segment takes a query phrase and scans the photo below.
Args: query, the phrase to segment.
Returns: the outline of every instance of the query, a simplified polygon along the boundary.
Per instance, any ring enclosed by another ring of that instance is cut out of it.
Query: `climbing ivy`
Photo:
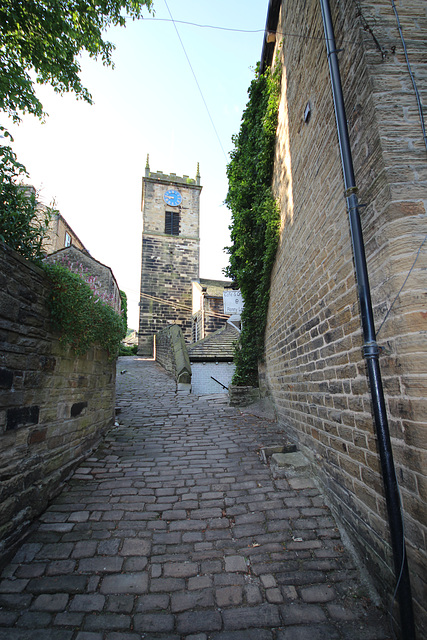
[[[60,340],[69,344],[77,355],[83,355],[92,345],[97,345],[107,350],[111,359],[115,358],[118,354],[120,342],[126,335],[126,324],[123,316],[115,311],[109,304],[98,297],[91,286],[78,274],[57,263],[42,265],[50,280],[51,286],[47,303],[53,328],[60,333]]]
[[[233,384],[258,386],[258,362],[262,359],[264,350],[264,337],[269,298],[271,272],[275,257],[279,237],[280,213],[271,188],[273,171],[280,86],[280,64],[273,73],[269,68],[264,74],[257,73],[248,90],[249,100],[242,117],[240,132],[232,138],[234,145],[227,171],[229,185],[226,203],[232,214],[232,222],[230,226],[232,245],[226,248],[230,256],[229,264],[224,273],[238,284],[244,300],[244,309],[242,315],[242,331],[235,355],[236,370],[233,379]]]

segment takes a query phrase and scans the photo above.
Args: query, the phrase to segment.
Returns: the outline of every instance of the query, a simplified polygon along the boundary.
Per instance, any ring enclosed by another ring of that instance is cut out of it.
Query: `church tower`
[[[150,172],[148,155],[142,187],[142,214],[143,218],[140,314],[138,342],[138,355],[153,356],[153,336],[169,324],[178,324],[181,328],[186,341],[191,343],[192,321],[192,288],[191,281],[199,278],[199,204],[201,191],[199,166],[195,180],[186,176],[180,177],[172,173],[168,175],[160,171],[155,173]]]

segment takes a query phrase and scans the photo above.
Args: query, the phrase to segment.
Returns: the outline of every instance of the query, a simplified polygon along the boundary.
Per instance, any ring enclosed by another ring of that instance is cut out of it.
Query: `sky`
[[[50,204],[54,198],[57,208],[94,258],[111,267],[119,286],[128,295],[128,326],[137,330],[140,281],[142,220],[141,213],[141,187],[148,153],[151,170],[195,177],[199,162],[202,188],[200,206],[200,277],[224,280],[223,270],[229,259],[223,248],[229,244],[230,213],[223,203],[227,192],[226,166],[233,146],[232,136],[238,133],[242,114],[248,99],[247,90],[254,75],[254,68],[261,55],[268,0],[166,0],[154,0],[154,18],[145,10],[143,20],[127,22],[126,28],[112,28],[105,36],[115,44],[114,70],[84,56],[81,61],[83,83],[92,94],[94,105],[89,105],[70,94],[60,96],[47,86],[37,87],[37,93],[49,115],[44,125],[33,116],[25,116],[19,126],[4,123],[14,138],[13,149],[30,174],[29,183],[39,189],[42,203]],[[185,53],[170,16],[168,6],[185,49]],[[182,22],[219,27],[214,29],[186,24]]]

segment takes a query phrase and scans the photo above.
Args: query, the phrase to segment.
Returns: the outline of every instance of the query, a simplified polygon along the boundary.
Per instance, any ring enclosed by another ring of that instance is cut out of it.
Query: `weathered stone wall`
[[[0,245],[0,498],[0,560],[11,551],[35,516],[45,509],[50,499],[60,491],[62,482],[98,440],[103,430],[113,424],[115,399],[115,363],[108,360],[107,352],[94,348],[86,355],[78,358],[51,333],[45,302],[49,284],[43,271],[25,260],[4,245]]]
[[[171,325],[159,332],[156,336],[156,361],[160,364],[169,372],[173,375],[178,384],[190,385],[191,381],[191,366],[186,345],[181,328],[177,325]]]
[[[282,221],[280,244],[273,272],[266,341],[265,380],[274,399],[280,421],[288,425],[288,434],[312,461],[333,502],[382,593],[390,597],[394,583],[388,523],[362,345],[359,310],[332,97],[319,2],[283,0],[277,33],[294,34],[275,46],[283,66],[282,87],[273,189],[280,202]],[[361,212],[375,316],[382,350],[381,364],[395,460],[402,496],[409,563],[417,625],[426,627],[426,601],[427,395],[426,284],[427,242],[416,256],[427,232],[427,162],[417,107],[390,1],[331,1],[342,79],[360,201],[365,205]],[[409,55],[423,103],[427,105],[427,4],[422,0],[410,0],[398,6]],[[309,102],[312,116],[306,123],[303,115]],[[391,313],[385,317],[397,295]]]
[[[93,258],[89,255],[73,245],[56,252],[46,257],[45,261],[49,263],[56,262],[65,266],[75,272],[81,269],[83,278],[91,277],[95,279],[96,290],[101,294],[105,294],[116,312],[120,312],[121,306],[120,290],[111,268],[101,263]]]
[[[191,306],[192,302],[191,289],[191,279],[198,276],[198,260],[198,241],[190,239],[183,239],[179,236],[166,236],[162,239],[144,233],[142,251],[142,279],[141,284],[142,292],[140,306],[139,352],[148,355],[152,354],[151,337],[170,324],[175,323],[181,327],[186,341],[191,342],[192,319]],[[165,300],[164,304],[157,299]]]

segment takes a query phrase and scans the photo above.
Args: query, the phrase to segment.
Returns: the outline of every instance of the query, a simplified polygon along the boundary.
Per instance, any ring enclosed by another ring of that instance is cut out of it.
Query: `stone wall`
[[[96,288],[102,295],[105,294],[106,300],[110,302],[115,311],[120,312],[121,306],[120,290],[111,268],[101,263],[93,258],[84,251],[72,245],[71,246],[61,249],[50,255],[45,258],[46,262],[51,263],[56,262],[60,264],[69,265],[72,271],[76,272],[80,269],[85,280],[92,276],[95,280]]]
[[[143,278],[141,284],[142,292],[140,306],[139,353],[146,355],[152,355],[152,337],[170,324],[175,323],[181,327],[186,341],[191,343],[192,331],[192,319],[191,306],[192,302],[191,279],[198,276],[198,241],[171,236],[166,236],[162,239],[144,234],[142,250],[142,266]]]
[[[181,328],[177,325],[171,325],[159,332],[156,336],[156,361],[160,364],[169,372],[173,375],[178,385],[190,385],[191,381],[191,367],[185,342]]]
[[[312,461],[318,475],[387,603],[394,586],[388,522],[362,346],[360,317],[334,112],[320,7],[320,3],[301,0],[283,0],[277,33],[300,34],[276,43],[276,51],[283,66],[281,97],[273,188],[281,206],[282,222],[280,244],[273,272],[266,339],[265,381],[274,399],[280,421],[288,426],[288,435]],[[417,107],[390,1],[382,0],[368,1],[331,0],[359,197],[375,316],[382,355],[380,359],[396,467],[402,495],[408,556],[418,628],[426,625],[426,527],[427,339],[426,290],[427,242],[416,256],[427,233],[427,161]],[[427,4],[422,0],[409,0],[398,7],[409,55],[423,102],[427,105]],[[304,120],[308,104],[311,116]]]
[[[34,517],[45,509],[50,499],[60,491],[62,483],[96,443],[104,430],[113,424],[115,403],[115,362],[108,361],[107,352],[94,348],[84,356],[77,357],[51,333],[45,302],[49,284],[43,271],[0,244],[0,511],[0,561],[8,555],[25,532]]]

